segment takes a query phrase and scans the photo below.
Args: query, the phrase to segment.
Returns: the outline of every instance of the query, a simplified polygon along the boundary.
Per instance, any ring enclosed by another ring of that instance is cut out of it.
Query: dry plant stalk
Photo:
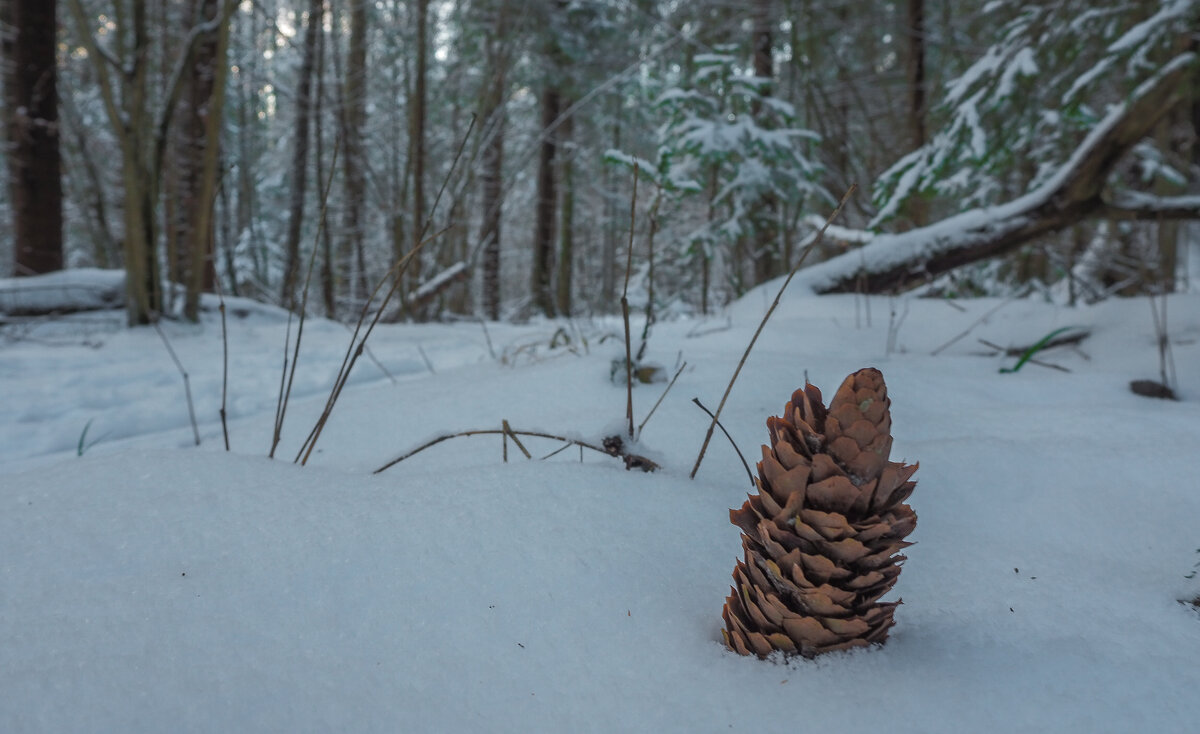
[[[399,260],[378,283],[363,306],[341,366],[323,411],[306,438],[293,462],[306,465],[358,358],[365,352],[367,340],[382,316],[387,305],[400,287],[401,276],[407,269],[413,258],[418,256],[425,245],[450,230],[450,225],[427,237],[423,236],[428,230],[450,177],[456,169],[466,144],[475,126],[477,117],[472,113],[471,121],[439,190],[427,219],[422,228],[422,238],[406,253]],[[370,308],[383,285],[390,280],[391,285],[376,311],[360,341],[359,335]]]
[[[766,657],[775,650],[806,657],[884,642],[898,602],[878,602],[896,583],[904,557],[897,552],[912,544],[904,540],[916,524],[916,515],[905,501],[916,485],[910,479],[918,466],[888,461],[892,444],[890,402],[881,372],[869,367],[847,377],[825,410],[820,390],[810,384],[794,393],[782,416],[767,419],[771,444],[764,447],[756,482],[758,489],[739,510],[730,511],[730,520],[742,530],[744,556],[734,570],[735,584],[723,610],[725,643],[736,652]]]
[[[307,267],[299,310],[297,333],[297,338],[291,360],[290,372],[288,366],[289,362],[287,354],[290,335],[292,308],[290,304],[285,340],[283,373],[281,380],[271,447],[267,457],[273,458],[281,437],[282,431],[299,356],[307,308],[309,289],[318,249],[318,242],[326,223],[327,205],[334,177],[340,145],[340,137],[335,143],[330,171],[322,194],[320,214]]]
[[[604,439],[603,446],[598,446],[581,440],[543,432],[515,430],[504,420],[500,429],[469,430],[438,436],[390,461],[378,468],[372,473],[377,474],[437,444],[456,438],[483,435],[501,435],[505,441],[511,438],[525,454],[527,458],[533,458],[517,437],[522,436],[547,439],[563,442],[565,447],[574,446],[623,459],[627,469],[637,468],[647,472],[654,471],[659,468],[658,464],[643,456],[629,453],[625,444],[618,434]],[[547,459],[559,452],[556,451],[542,458]]]
[[[198,428],[190,385],[190,376],[179,359],[165,333],[159,325],[159,314],[154,314],[151,324],[160,337],[182,378],[185,390],[186,402],[189,414],[190,423],[193,431],[195,446],[201,445],[201,439]]]
[[[775,298],[756,330],[736,368],[712,418],[711,422],[693,468],[689,476],[694,479],[698,471],[723,409],[735,382],[752,349],[771,315],[778,306],[784,292],[810,252],[821,242],[828,227],[841,212],[849,198],[858,186],[853,183],[840,200],[838,205],[828,218],[816,237],[803,251],[777,293]]]

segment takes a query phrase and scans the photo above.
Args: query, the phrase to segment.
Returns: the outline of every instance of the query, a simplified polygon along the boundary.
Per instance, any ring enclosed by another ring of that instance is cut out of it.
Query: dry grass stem
[[[269,457],[273,458],[281,436],[300,351],[307,308],[309,289],[321,235],[327,220],[327,205],[333,182],[340,145],[340,138],[335,142],[330,170],[322,194],[320,213],[307,266],[298,317],[297,337],[292,355],[290,371],[286,354],[288,338],[285,336],[285,351],[284,370],[287,374],[286,383],[281,379],[281,394],[278,400],[275,425]],[[289,307],[288,331],[290,335],[292,305],[288,303]]]
[[[190,379],[188,374],[158,322],[158,314],[150,322],[162,340],[170,356],[181,375],[184,384],[186,400],[191,426],[193,430],[195,445],[199,446],[201,442],[196,419],[192,394],[190,388]]]
[[[639,438],[643,429],[659,406],[663,401],[679,377],[686,367],[688,363],[684,362],[680,366],[663,392],[640,424],[637,429],[637,434]]]
[[[721,414],[734,384],[752,349],[771,315],[778,306],[784,292],[810,252],[821,242],[827,229],[840,213],[850,197],[858,186],[853,183],[845,193],[816,236],[804,249],[776,295],[774,300],[758,326],[736,368],[724,393],[708,429],[690,476],[693,480],[698,471]]]
[[[752,487],[754,486],[754,479],[753,474],[746,459],[728,432],[711,411],[705,406],[701,402],[698,398],[693,398],[692,402],[712,418],[725,436],[741,460],[746,471]]]

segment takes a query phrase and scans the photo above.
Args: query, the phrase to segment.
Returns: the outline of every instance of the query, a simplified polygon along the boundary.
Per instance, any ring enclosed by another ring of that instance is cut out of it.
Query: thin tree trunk
[[[485,101],[483,116],[485,122],[484,145],[481,155],[481,171],[480,175],[482,219],[480,233],[482,245],[482,296],[484,313],[490,320],[498,320],[500,315],[501,293],[500,265],[501,261],[501,230],[503,199],[502,175],[506,124],[505,92],[506,84],[506,63],[496,51],[497,41],[489,41],[489,68],[493,71],[484,94]],[[504,23],[502,7],[495,22],[496,38],[501,38]]]
[[[425,183],[426,139],[428,56],[428,16],[429,0],[416,0],[416,53],[410,116],[410,156],[413,186],[410,247],[416,247],[421,241],[425,228],[426,210]],[[414,287],[420,283],[423,276],[422,257],[418,256],[413,260],[409,270],[411,281]]]
[[[187,92],[183,96],[176,157],[177,187],[175,240],[180,250],[177,254],[180,279],[186,288],[184,312],[187,319],[198,320],[200,292],[213,288],[213,258],[215,235],[213,211],[217,181],[225,82],[228,66],[225,62],[229,31],[228,19],[234,8],[234,0],[197,0],[190,15],[197,23],[206,23],[219,16],[224,19],[213,33],[207,34],[197,45],[191,61]]]
[[[362,262],[363,236],[363,204],[366,188],[363,134],[366,100],[366,72],[367,0],[350,0],[350,29],[349,44],[343,88],[342,145],[344,152],[344,169],[343,238],[339,248],[339,259],[346,264],[357,258],[356,296],[366,297],[369,291]]]
[[[561,315],[570,317],[572,310],[572,291],[574,260],[574,214],[575,202],[573,153],[567,149],[573,132],[573,124],[571,118],[567,118],[560,126],[558,131],[560,144],[565,153],[561,157],[561,210],[560,214],[558,272],[556,287],[556,300],[557,312]]]
[[[616,191],[616,178],[612,172],[613,166],[603,167],[605,202],[605,232],[601,260],[601,301],[600,308],[614,308],[617,302],[616,289],[616,281],[618,238]],[[619,95],[613,95],[615,110],[612,127],[612,149],[621,150],[621,123],[620,114],[623,98]]]
[[[3,0],[0,11],[4,35],[2,42],[5,62],[5,110],[8,145],[9,190],[15,254],[14,271],[17,276],[54,271],[63,268],[62,190],[58,109],[56,54],[56,0]]]
[[[908,0],[907,4],[908,70],[908,122],[910,141],[910,150],[915,150],[924,146],[927,141],[926,114],[925,25],[925,0]],[[922,226],[928,221],[928,207],[925,201],[919,197],[913,197],[909,205],[909,217],[915,226]]]
[[[117,241],[112,232],[105,194],[106,187],[101,176],[99,167],[91,152],[79,113],[75,110],[69,92],[60,98],[63,127],[69,132],[68,152],[79,156],[86,179],[86,183],[78,181],[78,177],[66,176],[67,183],[76,182],[78,199],[86,202],[89,235],[93,240],[94,261],[99,268],[114,267],[119,257]]]
[[[295,308],[297,283],[300,267],[300,239],[305,206],[310,123],[312,104],[312,80],[315,63],[317,32],[321,25],[323,13],[322,0],[311,0],[305,25],[304,49],[299,75],[296,98],[295,138],[291,171],[291,183],[288,224],[285,242],[286,261],[281,293],[281,303],[288,308]]]
[[[557,198],[557,185],[554,168],[558,131],[552,128],[559,116],[560,98],[558,88],[548,81],[541,95],[541,116],[543,135],[539,153],[531,289],[534,305],[549,318],[555,316],[555,305],[551,289],[553,266],[555,221]]]
[[[322,27],[318,32],[315,76],[316,86],[313,111],[315,152],[315,174],[316,188],[319,199],[318,208],[321,255],[322,254],[320,278],[322,299],[326,317],[330,319],[336,319],[334,263],[332,240],[326,219],[327,215],[325,195],[326,177],[324,159],[324,140],[323,117],[325,90],[324,84],[326,35]]]
[[[751,247],[755,284],[763,283],[780,273],[779,229],[776,222],[778,203],[773,195],[767,193],[760,204],[764,211],[759,217],[760,226],[756,229]],[[772,51],[771,18],[771,0],[755,0],[752,9],[753,64],[755,76],[762,80],[772,80],[760,91],[763,96],[770,95],[774,80],[774,68]],[[763,106],[759,100],[755,100],[751,114],[760,118],[763,113]],[[769,127],[764,121],[759,125]]]

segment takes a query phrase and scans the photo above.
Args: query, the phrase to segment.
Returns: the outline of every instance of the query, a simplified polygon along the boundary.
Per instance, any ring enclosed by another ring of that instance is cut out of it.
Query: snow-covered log
[[[58,314],[92,310],[119,308],[124,304],[125,286],[125,275],[123,271],[80,268],[32,276],[12,278],[0,278],[0,313],[12,316]]]
[[[1060,171],[1044,184],[1025,195],[1006,204],[969,210],[936,223],[899,234],[881,234],[864,246],[801,271],[797,277],[804,285],[819,293],[860,291],[885,292],[912,286],[963,265],[1004,254],[1033,239],[1101,213],[1141,219],[1172,218],[1200,219],[1200,197],[1151,197],[1123,195],[1108,202],[1103,194],[1106,180],[1117,163],[1136,143],[1145,138],[1179,99],[1197,63],[1198,55],[1188,52],[1177,56],[1134,90],[1125,102],[1115,105],[1083,141]]]

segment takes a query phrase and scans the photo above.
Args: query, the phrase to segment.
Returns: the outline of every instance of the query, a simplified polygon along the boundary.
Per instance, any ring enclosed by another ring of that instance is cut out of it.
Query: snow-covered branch
[[[1123,192],[1113,196],[1104,203],[1103,214],[1107,218],[1123,220],[1146,220],[1150,221],[1180,219],[1200,219],[1200,195],[1166,196],[1158,196],[1137,192]]]
[[[1034,238],[1055,231],[1111,208],[1136,212],[1139,208],[1122,205],[1121,199],[1106,204],[1101,195],[1107,179],[1119,160],[1150,131],[1177,102],[1197,62],[1197,55],[1188,51],[1175,57],[1134,90],[1126,101],[1113,107],[1080,144],[1061,169],[1028,194],[1002,205],[972,209],[927,226],[897,234],[881,234],[864,246],[799,272],[797,278],[816,292],[845,292],[863,289],[868,292],[890,291],[911,286],[963,265],[1009,252]],[[1198,197],[1148,197],[1142,201],[1145,218],[1154,218],[1176,210],[1165,205],[1189,205],[1194,217]]]

